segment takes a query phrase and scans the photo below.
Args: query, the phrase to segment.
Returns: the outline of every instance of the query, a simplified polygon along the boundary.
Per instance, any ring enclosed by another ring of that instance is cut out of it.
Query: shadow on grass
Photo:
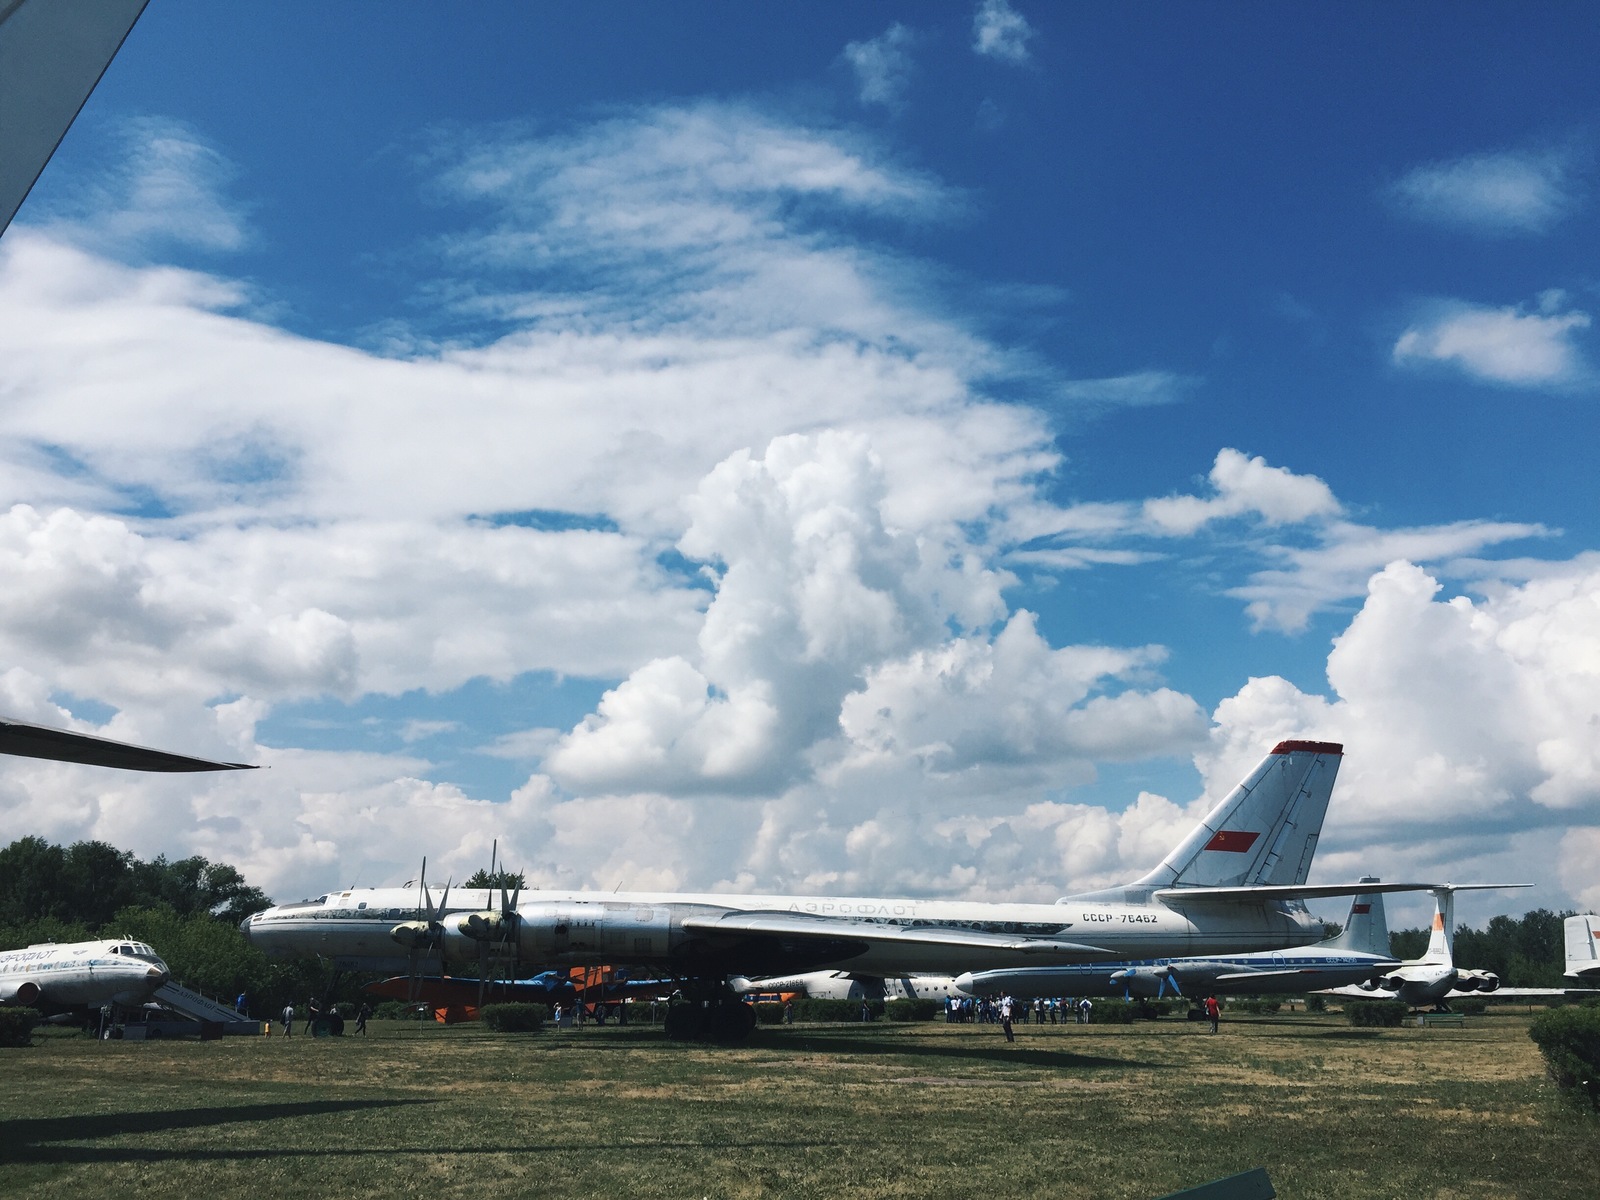
[[[699,1140],[641,1141],[577,1141],[562,1143],[516,1143],[446,1146],[400,1146],[389,1144],[327,1148],[298,1145],[255,1148],[192,1148],[49,1146],[9,1146],[0,1152],[0,1162],[39,1164],[94,1164],[225,1161],[260,1161],[295,1158],[328,1160],[369,1156],[390,1160],[412,1154],[432,1158],[541,1154],[613,1154],[620,1151],[635,1157],[656,1153],[743,1150],[830,1150],[879,1146],[882,1140],[871,1135],[858,1138],[729,1140],[718,1135]],[[324,1106],[345,1109],[371,1106],[372,1102]],[[401,1101],[376,1103],[414,1103]]]
[[[825,1052],[843,1055],[895,1056],[914,1059],[959,1060],[999,1063],[1064,1070],[1139,1069],[1165,1068],[1168,1064],[1079,1054],[1064,1050],[1031,1048],[1022,1043],[1006,1044],[996,1029],[993,1040],[979,1043],[969,1040],[900,1036],[870,1028],[865,1029],[795,1030],[782,1035],[750,1040],[746,1045],[760,1049],[807,1053]]]
[[[103,1156],[109,1161],[125,1157],[175,1157],[188,1153],[180,1151],[146,1151],[135,1149],[99,1149],[45,1145],[53,1142],[88,1140],[129,1135],[143,1135],[232,1124],[312,1118],[350,1111],[435,1103],[424,1099],[332,1100],[90,1114],[62,1117],[8,1120],[5,1124],[5,1136],[0,1141],[0,1162],[92,1161]]]

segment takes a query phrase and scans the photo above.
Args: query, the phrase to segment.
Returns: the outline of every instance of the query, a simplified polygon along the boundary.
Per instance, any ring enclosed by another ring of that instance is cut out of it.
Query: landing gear
[[[664,1023],[666,1036],[671,1040],[716,1043],[735,1043],[744,1041],[757,1025],[754,1007],[744,1002],[722,982],[718,981],[691,981],[682,989],[682,1002],[676,1001],[669,1006]]]

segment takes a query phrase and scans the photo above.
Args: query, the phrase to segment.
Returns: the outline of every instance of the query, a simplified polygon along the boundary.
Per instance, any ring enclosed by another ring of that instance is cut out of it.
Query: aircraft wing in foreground
[[[257,769],[250,764],[218,762],[148,748],[81,733],[28,723],[9,718],[0,718],[0,753],[25,757],[149,772],[190,772]]]

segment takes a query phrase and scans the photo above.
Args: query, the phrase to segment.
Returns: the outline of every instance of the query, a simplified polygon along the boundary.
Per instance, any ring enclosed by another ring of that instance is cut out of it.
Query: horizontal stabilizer
[[[1209,903],[1214,902],[1235,903],[1252,900],[1264,901],[1349,896],[1378,893],[1426,891],[1431,892],[1473,890],[1495,890],[1532,887],[1532,884],[1461,884],[1430,882],[1410,882],[1388,883],[1357,882],[1340,884],[1170,888],[1161,889],[1153,893],[1156,899],[1166,903],[1179,902]]]
[[[1042,955],[1066,962],[1114,960],[1126,957],[1123,953],[1083,944],[962,928],[930,926],[911,927],[790,912],[737,911],[715,916],[696,916],[683,919],[684,930],[709,934],[735,934],[853,941],[873,945],[933,946]]]

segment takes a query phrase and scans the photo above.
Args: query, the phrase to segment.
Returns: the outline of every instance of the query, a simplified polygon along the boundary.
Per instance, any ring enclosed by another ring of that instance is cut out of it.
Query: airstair
[[[223,1033],[234,1034],[259,1035],[262,1031],[263,1022],[244,1018],[232,1007],[218,1002],[179,984],[169,982],[155,992],[152,998],[165,1007],[203,1024],[221,1025]]]

